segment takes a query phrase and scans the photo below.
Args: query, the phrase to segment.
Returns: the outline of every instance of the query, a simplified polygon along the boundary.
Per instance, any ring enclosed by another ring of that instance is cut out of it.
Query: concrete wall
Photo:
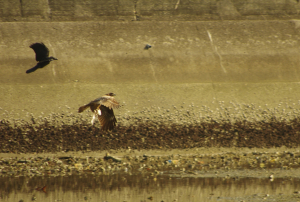
[[[263,4],[259,1],[246,1],[242,4],[238,1],[195,1],[191,3],[182,1],[177,5],[177,1],[135,1],[77,1],[29,1],[1,1],[0,26],[0,107],[9,112],[14,110],[20,114],[29,113],[38,114],[43,113],[60,112],[64,108],[76,113],[79,106],[105,93],[115,92],[119,101],[127,103],[121,113],[133,113],[147,106],[162,106],[168,108],[173,105],[180,105],[184,102],[215,107],[222,101],[248,104],[276,106],[282,102],[296,103],[298,109],[300,69],[299,47],[300,43],[300,21],[291,17],[298,12],[299,5],[297,1],[279,1],[275,4],[271,2]],[[59,58],[46,67],[28,75],[24,72],[36,64],[33,50],[28,46],[35,42],[44,42],[48,47],[51,55]],[[152,44],[152,48],[148,50],[143,49],[146,44]],[[226,16],[235,20],[223,20]],[[256,20],[262,18],[275,20]],[[0,118],[6,116],[0,112]],[[282,15],[289,19],[282,20]],[[9,22],[13,19],[20,22]],[[137,13],[133,15],[133,7]]]
[[[30,84],[65,83],[77,81],[87,83],[174,83],[240,82],[299,82],[300,60],[299,53],[300,35],[300,21],[296,20],[288,21],[227,21],[221,22],[217,21],[211,22],[70,22],[48,23],[43,22],[29,23],[2,23],[0,33],[2,39],[1,44],[0,83],[5,84]],[[29,75],[23,74],[27,69],[35,65],[33,50],[29,48],[30,43],[43,41],[49,48],[51,54],[59,59],[43,69]],[[152,48],[148,50],[143,49],[147,43],[152,44]]]
[[[117,20],[121,21],[126,20],[168,20],[172,21],[177,20],[210,20],[239,19],[259,19],[263,20],[268,19],[282,19],[299,18],[298,14],[300,10],[300,5],[298,0],[243,0],[194,0],[192,1],[182,0],[94,0],[10,0],[0,0],[0,21],[59,21],[98,20]]]

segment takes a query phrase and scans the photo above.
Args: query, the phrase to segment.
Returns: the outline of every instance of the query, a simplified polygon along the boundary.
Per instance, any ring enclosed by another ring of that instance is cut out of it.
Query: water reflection
[[[16,202],[23,200],[24,202],[29,201],[74,201],[80,201],[101,202],[106,201],[111,202],[118,201],[166,201],[237,201],[246,199],[270,201],[275,195],[284,197],[288,195],[292,195],[295,190],[300,190],[300,179],[275,179],[272,182],[268,179],[243,178],[239,179],[209,178],[171,178],[167,176],[133,175],[87,175],[83,176],[73,175],[74,176],[44,177],[17,177],[19,178],[6,177],[0,178],[0,195],[1,201]],[[47,186],[45,192],[35,189]]]

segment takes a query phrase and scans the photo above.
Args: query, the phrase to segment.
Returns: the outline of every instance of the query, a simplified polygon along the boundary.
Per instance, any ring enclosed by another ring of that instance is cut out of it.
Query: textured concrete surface
[[[299,35],[300,31],[298,27],[300,22],[296,20],[289,21],[251,21],[197,22],[70,22],[48,23],[41,22],[33,23],[2,23],[0,35],[3,40],[0,47],[1,55],[1,83],[12,84],[67,83],[77,81],[87,83],[194,83],[221,82],[291,82],[299,80]],[[56,56],[59,60],[53,62],[44,69],[29,75],[23,74],[27,69],[35,65],[34,52],[28,47],[32,42],[43,41],[49,48],[50,54]],[[152,48],[148,50],[143,49],[147,43],[152,44]]]
[[[170,108],[174,105],[179,106],[183,103],[208,106],[215,110],[221,101],[227,107],[230,103],[243,104],[253,104],[258,107],[267,105],[271,109],[283,103],[293,104],[293,109],[299,109],[299,44],[300,22],[297,18],[299,3],[295,1],[284,1],[268,2],[252,1],[241,3],[237,1],[196,1],[192,2],[178,1],[102,1],[96,1],[88,1],[84,3],[77,1],[1,1],[0,24],[0,95],[1,118],[7,118],[7,114],[13,111],[22,117],[27,113],[32,113],[37,116],[42,114],[60,113],[64,107],[75,114],[79,106],[97,97],[109,92],[114,92],[121,103],[126,102],[126,107],[119,112],[131,114],[150,106]],[[44,42],[49,48],[51,55],[59,59],[27,76],[25,71],[35,65],[34,53],[28,46],[35,42]],[[143,49],[147,43],[153,47],[148,50]],[[132,8],[137,9],[134,18]],[[120,16],[131,17],[120,20]]]
[[[179,20],[209,20],[248,19],[246,20],[258,19],[262,20],[269,19],[289,19],[294,17],[299,18],[300,5],[298,0],[263,0],[247,0],[243,1],[237,0],[195,0],[191,1],[181,0],[93,0],[47,0],[13,0],[9,1],[5,0],[0,0],[0,21],[79,21],[94,20],[113,21],[117,20],[121,21],[132,20],[166,20],[170,21]]]
[[[183,102],[212,106],[213,98],[216,102],[220,101],[262,105],[269,104],[274,106],[286,101],[297,103],[299,96],[299,35],[298,20],[288,21],[235,21],[213,22],[84,22],[64,22],[50,23],[46,22],[26,23],[1,23],[0,34],[2,39],[0,49],[1,56],[0,63],[0,91],[2,95],[0,99],[0,106],[5,110],[26,110],[36,114],[60,111],[59,107],[69,106],[76,111],[78,106],[108,92],[115,92],[118,96],[118,100],[126,102],[128,111],[133,111],[148,105],[164,106],[179,105]],[[50,48],[50,54],[58,58],[49,65],[31,74],[27,75],[25,71],[35,65],[34,52],[28,47],[32,42],[42,41]],[[152,48],[148,50],[143,49],[147,43],[152,44]]]

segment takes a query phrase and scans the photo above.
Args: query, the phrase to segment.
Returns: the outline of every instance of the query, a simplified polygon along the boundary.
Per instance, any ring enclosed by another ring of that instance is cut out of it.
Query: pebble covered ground
[[[53,155],[46,154],[40,155],[26,155],[11,157],[2,157],[0,160],[0,177],[13,176],[17,177],[24,176],[49,176],[82,175],[86,174],[99,175],[127,174],[148,173],[154,176],[168,173],[170,175],[200,177],[211,177],[218,176],[227,177],[229,171],[234,170],[258,170],[279,169],[296,177],[300,177],[299,169],[300,165],[300,150],[295,150],[292,152],[283,151],[277,152],[236,152],[228,151],[220,153],[208,154],[201,154],[203,150],[201,152],[196,149],[192,150],[182,155],[173,153],[177,152],[163,152],[169,155],[153,155],[147,149],[145,154],[136,153],[135,150],[127,149],[114,152],[103,155],[91,155],[89,152],[81,154],[69,152],[63,152]],[[263,177],[274,178],[274,171],[261,173],[257,177]],[[243,177],[256,176],[250,172],[244,172]],[[285,177],[280,174],[276,174],[276,177]]]
[[[114,130],[106,132],[101,130],[98,123],[90,125],[91,113],[79,114],[68,111],[47,116],[34,117],[28,113],[26,119],[15,119],[15,114],[2,110],[4,118],[0,120],[0,153],[20,155],[15,157],[0,157],[0,165],[1,175],[64,175],[79,172],[101,173],[112,172],[140,172],[148,169],[157,172],[173,169],[194,174],[194,170],[201,171],[213,169],[262,168],[270,168],[293,169],[298,168],[300,155],[298,150],[289,150],[300,146],[300,124],[298,116],[299,111],[295,105],[286,103],[284,109],[281,109],[283,104],[273,109],[264,109],[259,106],[251,105],[239,105],[232,103],[232,107],[225,107],[221,101],[219,107],[213,110],[205,106],[199,107],[192,105],[172,106],[172,110],[156,107],[145,108],[141,111],[129,114],[126,110],[117,115],[118,125]],[[279,152],[256,152],[238,153],[232,152],[205,154],[197,152],[192,153],[182,159],[180,150],[210,148],[249,148],[256,149],[279,148],[284,146],[287,150]],[[110,154],[99,156],[89,156],[81,157],[69,155],[72,152],[123,152],[117,157]],[[146,154],[134,155],[133,151],[148,150],[158,149],[162,153],[154,156]],[[60,152],[61,156],[35,156],[30,154],[56,153]],[[164,156],[166,150],[179,149],[179,152]]]
[[[300,137],[299,133],[300,125],[298,116],[299,110],[293,105],[271,109],[263,109],[254,105],[223,107],[221,103],[219,108],[213,109],[204,106],[199,107],[191,105],[178,107],[174,106],[170,109],[155,107],[146,108],[139,112],[129,113],[124,109],[120,109],[117,115],[118,125],[114,130],[106,132],[101,130],[98,123],[90,125],[91,113],[79,114],[68,111],[35,117],[29,113],[24,118],[15,118],[17,113],[2,111],[3,117],[0,121],[0,180],[19,178],[20,184],[24,176],[28,180],[41,178],[54,179],[67,176],[82,176],[88,179],[92,176],[105,177],[113,176],[117,178],[117,183],[130,181],[131,176],[139,176],[143,179],[150,179],[154,182],[167,179],[182,178],[215,179],[214,181],[222,180],[216,184],[226,181],[240,181],[246,178],[253,178],[272,181],[280,178],[284,181],[300,178]],[[292,194],[268,196],[253,195],[251,199],[261,198],[261,200],[270,199],[289,201],[299,198],[299,190],[295,190]],[[13,185],[3,182],[4,190]],[[24,188],[28,189],[27,183]]]
[[[225,121],[221,122],[213,120],[196,124],[171,124],[148,121],[133,125],[118,125],[113,131],[105,132],[100,129],[98,125],[94,126],[87,124],[77,123],[70,125],[55,126],[46,122],[39,124],[27,124],[19,126],[13,126],[8,122],[2,121],[0,124],[0,136],[1,140],[0,153],[17,153],[71,151],[97,151],[113,149],[165,149],[205,147],[238,147],[261,148],[266,148],[286,146],[291,148],[299,146],[300,140],[300,123],[298,118],[288,121],[274,120],[253,122],[245,121],[238,121],[234,123]]]

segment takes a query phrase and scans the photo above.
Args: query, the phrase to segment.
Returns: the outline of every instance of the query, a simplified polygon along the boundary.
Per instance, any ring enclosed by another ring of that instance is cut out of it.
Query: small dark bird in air
[[[49,49],[42,43],[35,43],[31,45],[30,44],[30,49],[31,47],[34,51],[36,55],[36,60],[38,63],[32,68],[27,70],[26,72],[27,74],[35,71],[39,68],[42,68],[49,64],[52,60],[57,60],[57,58],[50,56],[49,58]]]
[[[147,50],[152,47],[151,45],[147,44],[146,45],[144,48],[146,50]]]
[[[117,109],[120,106],[113,96],[116,94],[112,93],[108,93],[103,96],[96,99],[85,105],[80,107],[78,110],[79,114],[88,108],[94,113],[91,123],[94,124],[94,121],[96,117],[97,116],[103,131],[112,130],[116,125],[117,121],[114,115],[113,109]]]

